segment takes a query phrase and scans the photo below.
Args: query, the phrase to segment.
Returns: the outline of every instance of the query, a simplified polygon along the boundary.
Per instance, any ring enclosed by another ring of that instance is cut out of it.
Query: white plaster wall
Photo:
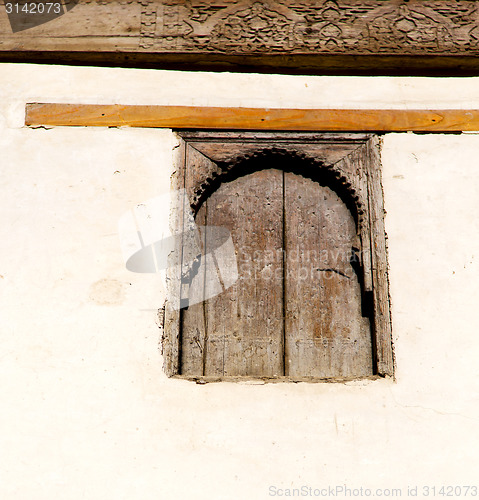
[[[477,313],[479,290],[479,134],[441,135],[391,134],[384,136],[382,155],[397,379],[335,384],[197,384],[166,378],[161,369],[155,309],[162,304],[164,293],[157,276],[128,273],[122,260],[117,229],[118,218],[136,204],[168,190],[174,140],[170,130],[83,128],[30,129],[23,127],[25,102],[134,103],[290,107],[462,108],[479,107],[479,79],[348,78],[218,74],[0,64],[0,306],[0,499],[47,499],[265,499],[277,488],[326,487],[372,488],[401,488],[405,498],[408,487],[428,485],[479,485],[479,321]]]

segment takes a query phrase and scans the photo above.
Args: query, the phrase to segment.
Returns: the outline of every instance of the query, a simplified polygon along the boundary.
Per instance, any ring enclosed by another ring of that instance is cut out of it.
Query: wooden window
[[[178,310],[166,304],[163,349],[167,374],[194,379],[225,379],[246,377],[287,380],[320,380],[392,375],[393,369],[382,194],[380,180],[378,138],[370,134],[343,134],[236,132],[179,132],[181,141],[175,178],[176,188],[185,188],[197,225],[204,227],[223,227],[231,232],[239,278],[221,293]],[[211,254],[217,242],[205,231],[201,242],[203,255]],[[189,284],[207,279],[208,265],[204,265],[190,279]]]

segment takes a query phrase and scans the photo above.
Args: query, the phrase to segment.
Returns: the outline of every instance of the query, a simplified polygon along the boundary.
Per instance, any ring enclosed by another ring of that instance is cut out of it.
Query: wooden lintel
[[[445,132],[479,131],[479,109],[469,110],[446,109],[440,110],[345,109],[290,109],[176,106],[146,105],[97,105],[50,103],[28,103],[26,107],[25,125],[34,127],[43,126],[92,126],[115,127],[125,126],[134,127],[188,129],[274,130],[297,131],[363,131],[386,132],[390,131]]]

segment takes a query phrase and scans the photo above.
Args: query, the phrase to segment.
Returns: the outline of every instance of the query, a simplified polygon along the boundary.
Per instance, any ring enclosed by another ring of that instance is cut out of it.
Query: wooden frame
[[[223,174],[240,167],[245,158],[252,158],[271,153],[281,156],[296,155],[308,163],[308,168],[321,169],[337,181],[349,198],[356,216],[358,233],[362,246],[363,292],[372,302],[374,320],[372,327],[374,367],[375,376],[393,376],[394,372],[387,272],[387,255],[383,216],[383,204],[379,157],[379,138],[371,134],[344,134],[245,132],[201,132],[179,131],[180,144],[175,166],[174,185],[175,189],[185,189],[193,209],[196,210],[200,203],[217,184]],[[163,341],[164,369],[169,376],[180,376],[181,312],[167,303],[165,307],[164,337]],[[195,169],[188,169],[188,158],[194,158]],[[193,377],[194,380],[211,381],[209,377]],[[292,381],[290,377],[280,377],[272,380]],[[310,378],[301,380],[318,381]]]
[[[479,131],[479,109],[469,110],[447,109],[440,110],[342,109],[283,109],[216,107],[167,106],[151,105],[101,105],[46,103],[28,103],[26,107],[25,125],[33,127],[48,126],[102,126],[161,127],[183,129],[275,130],[306,131],[343,131],[402,132],[406,131],[429,132]]]

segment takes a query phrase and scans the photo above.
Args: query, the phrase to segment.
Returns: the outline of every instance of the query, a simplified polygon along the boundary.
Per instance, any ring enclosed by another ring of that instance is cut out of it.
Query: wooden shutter
[[[276,169],[264,169],[223,184],[204,202],[197,214],[197,224],[226,227],[231,231],[239,266],[239,278],[235,284],[217,296],[191,306],[182,312],[182,373],[186,375],[276,377],[285,375],[296,377],[344,377],[372,375],[371,333],[368,319],[361,316],[361,292],[359,282],[349,260],[356,238],[356,228],[352,215],[336,193],[312,180],[290,172],[285,173]],[[217,270],[206,265],[198,279],[207,281]],[[203,241],[205,256],[214,252],[214,242]]]
[[[182,311],[182,369],[182,374],[193,375],[247,376],[283,376],[283,310],[282,279],[274,279],[282,270],[282,172],[274,169],[252,173],[229,183],[225,183],[205,201],[197,215],[197,223],[213,226],[222,226],[230,230],[237,253],[239,277],[236,283],[222,293],[201,303],[196,304]],[[196,368],[200,363],[190,361],[196,356],[202,358],[203,372],[192,370],[192,363]],[[191,340],[191,332],[201,332],[201,350],[196,342]],[[205,241],[204,255],[211,254],[214,249],[214,242]],[[204,279],[208,280],[217,272],[206,265]]]
[[[287,380],[334,379],[393,374],[386,253],[377,140],[372,134],[271,133],[259,132],[182,132],[173,186],[186,189],[198,227],[221,227],[229,229],[236,251],[239,276],[232,286],[221,284],[218,294],[213,289],[209,273],[220,275],[214,255],[218,244],[213,233],[201,231],[201,266],[187,266],[191,287],[203,291],[205,300],[187,300],[188,307],[178,311],[166,303],[163,348],[166,373],[191,379],[218,380],[235,377],[281,378]]]
[[[371,332],[368,318],[363,317],[361,311],[361,290],[357,275],[350,262],[353,249],[357,244],[356,227],[351,213],[337,194],[329,188],[302,176],[291,173],[285,173],[284,198],[285,229],[284,233],[285,263],[285,375],[296,377],[310,376],[323,378],[364,376],[373,374],[372,361]]]

